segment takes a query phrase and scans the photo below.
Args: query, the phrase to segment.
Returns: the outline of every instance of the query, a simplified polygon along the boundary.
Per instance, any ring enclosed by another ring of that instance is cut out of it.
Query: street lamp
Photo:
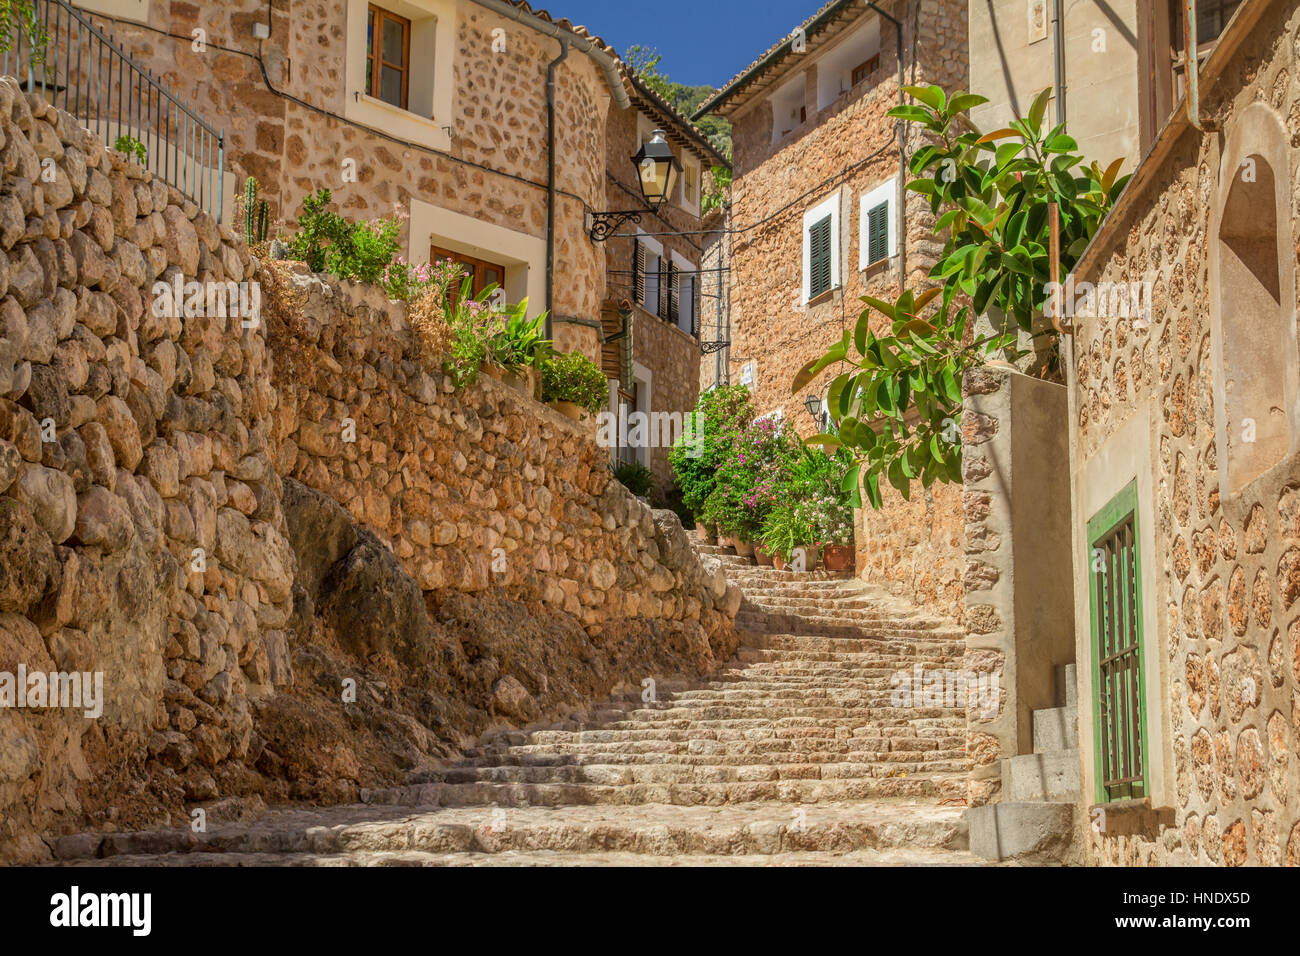
[[[815,393],[807,396],[804,402],[805,407],[808,413],[820,427],[824,427],[824,415],[821,398]]]
[[[643,212],[655,212],[666,203],[672,195],[682,167],[666,140],[664,129],[655,129],[649,142],[645,143],[632,159],[636,169],[638,182],[646,208],[639,210],[600,212],[593,213],[589,235],[593,242],[603,242],[616,232],[619,227],[627,222],[640,223]]]

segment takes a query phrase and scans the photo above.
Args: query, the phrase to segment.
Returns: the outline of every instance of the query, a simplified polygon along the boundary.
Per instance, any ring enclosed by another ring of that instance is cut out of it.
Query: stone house
[[[1300,623],[1295,620],[1300,571],[1300,384],[1297,380],[1296,263],[1300,152],[1294,133],[1300,126],[1300,6],[1293,0],[1262,0],[1238,7],[1200,67],[1199,99],[1181,103],[1159,132],[1129,187],[1074,271],[1078,282],[1151,284],[1150,316],[1080,318],[1066,344],[1071,445],[1070,476],[1081,784],[1077,830],[1092,864],[1300,864],[1300,780],[1295,761],[1295,734],[1300,731]]]
[[[1053,87],[1049,116],[1064,118],[1083,155],[1104,165],[1116,158],[1125,157],[1127,172],[1148,152],[1181,93],[1186,62],[1182,18],[1183,0],[1124,0],[1103,4],[1076,4],[1067,9],[1057,43],[1052,0],[991,0],[969,0],[970,47],[986,53],[970,60],[970,89],[990,99],[972,112],[972,120],[983,129],[996,129],[1027,109],[1035,94],[1045,88]],[[1203,59],[1213,50],[1217,39],[1242,0],[1199,0],[1197,7],[1198,56]],[[1055,65],[1059,58],[1065,89],[1065,104],[1056,104]]]
[[[227,213],[246,175],[256,177],[277,221],[293,224],[303,197],[327,186],[346,215],[359,218],[406,213],[407,258],[416,263],[435,257],[454,258],[473,270],[475,287],[499,281],[513,302],[527,296],[536,310],[549,309],[557,345],[599,357],[598,329],[606,290],[602,250],[587,237],[586,215],[607,203],[605,134],[610,114],[631,105],[615,51],[580,27],[514,0],[332,0],[314,5],[228,0],[199,4],[130,0],[86,0],[79,5],[103,20],[134,57],[225,128]],[[548,72],[554,70],[554,150],[548,146]]]
[[[721,223],[722,212],[703,213],[704,195],[711,182],[711,168],[729,164],[706,136],[636,76],[624,68],[624,79],[632,105],[624,110],[611,109],[606,138],[607,164],[607,210],[631,210],[643,206],[633,155],[661,129],[682,164],[672,198],[655,212],[645,212],[605,241],[607,269],[606,298],[602,306],[604,368],[611,381],[617,381],[619,414],[647,413],[685,414],[694,408],[698,397],[701,328],[705,312],[718,304],[704,286],[717,276],[702,273],[702,260]],[[671,445],[658,430],[645,443],[633,440],[611,450],[615,461],[638,461],[654,472],[656,492],[663,493],[673,484],[667,455]]]
[[[967,77],[966,7],[955,0],[901,0],[880,5],[833,0],[783,38],[700,107],[697,116],[713,111],[733,122],[734,171],[727,245],[729,260],[730,335],[726,373],[720,376],[715,355],[704,356],[700,374],[706,383],[720,379],[749,386],[761,413],[775,415],[805,436],[819,431],[822,423],[804,409],[809,395],[790,395],[790,384],[801,366],[820,355],[857,321],[862,294],[893,299],[905,284],[920,288],[937,251],[929,209],[920,196],[904,194],[905,158],[914,147],[887,112],[900,101],[900,85],[936,83],[948,88],[965,85]],[[883,512],[860,512],[857,539],[859,572],[952,617],[960,616],[963,566],[960,492],[938,486],[923,493],[919,487],[909,503],[891,490]],[[808,388],[813,399],[821,400],[833,375],[830,371]]]

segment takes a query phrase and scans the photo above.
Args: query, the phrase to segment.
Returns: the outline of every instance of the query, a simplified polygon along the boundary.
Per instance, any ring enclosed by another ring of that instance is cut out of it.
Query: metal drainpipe
[[[554,300],[555,223],[557,198],[556,189],[556,73],[559,65],[567,59],[569,54],[569,40],[560,36],[560,55],[548,64],[547,78],[548,152],[547,237],[546,270],[546,310],[545,333],[547,339],[553,338],[552,323]]]
[[[1066,120],[1065,54],[1063,31],[1064,11],[1064,0],[1053,0],[1053,10],[1052,19],[1053,31],[1054,83],[1056,99],[1056,125],[1064,124]]]
[[[904,125],[904,120],[898,119],[896,127],[899,151],[899,171],[896,200],[898,216],[899,283],[900,293],[906,289],[907,273],[906,193],[905,189],[907,173]],[[905,84],[903,31],[901,22],[880,8],[876,3],[867,0],[867,6],[880,16],[893,24],[896,32],[896,48],[899,92],[899,106],[905,105],[905,95],[902,88]]]

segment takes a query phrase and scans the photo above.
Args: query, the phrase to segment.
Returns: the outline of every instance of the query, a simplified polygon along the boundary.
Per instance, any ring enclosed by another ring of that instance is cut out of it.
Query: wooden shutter
[[[829,291],[832,287],[832,218],[829,215],[809,228],[810,255],[809,300],[814,299]]]
[[[867,234],[868,252],[867,260],[870,265],[888,257],[889,203],[885,202],[871,208],[868,212]]]
[[[639,304],[645,305],[645,284],[646,250],[644,245],[638,240],[634,240],[633,299]]]
[[[667,266],[666,287],[666,305],[665,316],[670,323],[677,324],[680,311],[679,281],[680,275],[674,263],[669,259]]]

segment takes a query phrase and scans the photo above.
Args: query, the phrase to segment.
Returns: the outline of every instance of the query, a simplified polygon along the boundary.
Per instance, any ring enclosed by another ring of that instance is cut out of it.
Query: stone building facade
[[[605,372],[618,386],[620,407],[628,412],[684,414],[695,408],[699,393],[700,340],[704,309],[713,302],[705,287],[711,276],[702,272],[703,259],[722,214],[703,214],[704,195],[711,182],[711,170],[728,162],[698,129],[640,80],[624,70],[625,82],[632,104],[628,109],[611,110],[606,139],[608,176],[606,210],[632,210],[644,205],[632,156],[661,128],[683,167],[672,198],[658,210],[641,214],[639,223],[626,224],[604,243],[608,274],[606,298],[602,308]],[[657,494],[665,494],[673,482],[666,444],[658,434],[653,441],[613,449],[615,461],[638,461],[653,472]]]
[[[1201,68],[1199,111],[1180,109],[1171,117],[1074,273],[1078,282],[1151,284],[1150,316],[1080,318],[1066,348],[1071,423],[1074,580],[1082,789],[1076,835],[1093,864],[1300,864],[1300,781],[1295,754],[1300,725],[1300,622],[1295,621],[1300,590],[1300,391],[1297,387],[1296,249],[1300,244],[1300,108],[1300,7],[1292,0],[1260,0],[1240,7]],[[1118,654],[1138,680],[1136,692],[1100,662],[1099,645]]]
[[[820,430],[822,424],[804,409],[808,394],[790,395],[790,384],[801,367],[820,355],[857,322],[862,294],[893,300],[904,286],[920,290],[942,242],[934,236],[928,206],[919,195],[904,192],[905,158],[918,143],[900,141],[899,124],[885,114],[900,101],[900,85],[935,83],[952,90],[967,82],[966,7],[955,0],[908,0],[880,5],[894,21],[859,3],[831,1],[701,107],[733,122],[734,170],[728,235],[730,319],[727,380],[750,387],[760,414],[775,414],[804,436]],[[883,511],[859,513],[857,544],[859,572],[950,617],[960,617],[964,563],[960,489],[941,486],[922,492],[919,483],[910,503],[889,488]],[[829,249],[828,275],[812,276],[814,230]],[[806,390],[820,398],[837,371],[832,368]],[[709,382],[716,376],[714,356],[706,356],[700,374]],[[870,241],[868,223],[875,222],[875,241]]]
[[[334,0],[312,5],[230,0],[199,4],[138,0],[86,0],[80,5],[98,16],[134,57],[226,131],[227,212],[246,176],[255,176],[271,205],[273,221],[291,232],[303,197],[327,186],[345,215],[358,218],[403,214],[409,261],[425,262],[435,248],[504,273],[503,287],[512,302],[527,296],[536,313],[548,307],[547,254],[548,220],[547,66],[561,55],[557,34],[571,39],[570,55],[556,66],[556,109],[553,334],[561,350],[580,348],[594,359],[600,354],[597,326],[605,296],[604,256],[586,233],[586,213],[607,203],[605,134],[611,108],[627,104],[615,52],[582,28],[508,0]],[[392,36],[396,66],[372,77],[366,50],[367,26],[371,16]]]

